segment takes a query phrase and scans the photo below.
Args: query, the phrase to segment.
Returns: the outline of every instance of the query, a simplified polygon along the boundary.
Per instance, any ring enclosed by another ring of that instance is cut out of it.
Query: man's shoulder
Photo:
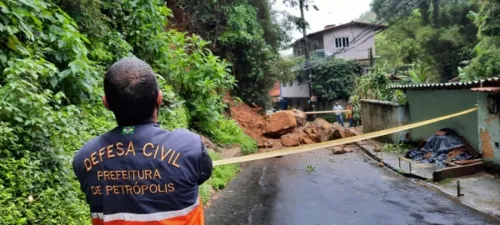
[[[180,129],[175,129],[170,132],[170,134],[172,137],[173,138],[179,138],[196,141],[201,139],[200,135],[197,134],[185,128],[178,128]]]
[[[100,136],[95,137],[88,141],[78,150],[77,151],[74,158],[75,160],[81,157],[87,153],[94,150],[99,147],[99,143],[101,142],[102,135]]]
[[[195,149],[201,149],[202,147],[202,140],[201,136],[189,130],[184,128],[179,128],[181,129],[175,129],[169,132],[165,139],[163,140],[165,141],[175,148],[182,149],[190,150]]]

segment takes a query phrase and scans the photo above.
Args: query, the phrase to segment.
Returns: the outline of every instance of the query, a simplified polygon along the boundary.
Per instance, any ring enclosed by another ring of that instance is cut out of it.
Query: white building
[[[336,26],[334,25],[328,25],[322,30],[307,35],[307,47],[310,53],[311,58],[323,58],[334,57],[344,59],[357,60],[362,67],[364,71],[370,66],[370,59],[377,59],[375,45],[375,35],[377,31],[385,28],[384,25],[373,24],[353,21],[352,22]],[[291,106],[294,107],[298,104],[300,105],[306,103],[309,96],[309,90],[307,82],[302,82],[300,85],[296,80],[290,84],[283,83],[281,89],[281,98],[294,99]],[[299,39],[292,44],[294,56],[305,56],[304,39]]]

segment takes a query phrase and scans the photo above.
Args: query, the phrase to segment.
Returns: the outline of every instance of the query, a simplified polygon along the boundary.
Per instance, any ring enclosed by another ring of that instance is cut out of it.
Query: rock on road
[[[444,195],[419,183],[400,176],[370,163],[359,152],[333,156],[329,150],[320,150],[312,152],[252,162],[243,166],[242,172],[219,194],[205,211],[206,225],[338,225],[351,224],[368,225],[377,224],[390,225],[419,224],[432,224],[471,225],[500,224],[498,219],[480,213],[456,202]],[[309,165],[313,166],[315,171],[310,173],[305,169]]]

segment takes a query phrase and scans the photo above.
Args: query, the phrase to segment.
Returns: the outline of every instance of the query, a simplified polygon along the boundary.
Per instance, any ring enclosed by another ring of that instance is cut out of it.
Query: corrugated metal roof
[[[417,84],[397,85],[396,85],[389,88],[395,89],[399,89],[410,90],[414,89],[423,90],[428,90],[451,89],[462,89],[475,87],[490,86],[500,86],[500,76],[495,76],[497,77],[493,77],[485,79],[466,82],[460,82],[438,83]]]
[[[472,91],[481,92],[500,92],[500,87],[484,87],[480,88],[471,88]]]

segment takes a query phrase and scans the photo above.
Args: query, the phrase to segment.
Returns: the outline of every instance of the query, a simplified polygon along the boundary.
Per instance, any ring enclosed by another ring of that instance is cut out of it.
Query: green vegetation
[[[225,145],[229,145],[235,143],[239,144],[243,155],[251,154],[256,152],[257,148],[257,142],[248,136],[240,129],[236,123],[232,120],[222,118],[217,120],[213,120],[206,123],[206,127],[203,128],[204,133],[211,137],[213,141]]]
[[[311,165],[308,165],[306,168],[307,173],[309,174],[313,172],[315,172],[315,167]]]
[[[396,144],[386,143],[388,144],[384,144],[382,151],[384,152],[401,153],[405,153],[412,148],[411,147],[411,146],[404,144]]]
[[[207,203],[210,199],[213,190],[219,190],[224,188],[240,170],[239,166],[233,164],[218,166],[213,169],[212,177],[199,187],[200,195],[204,203]],[[222,158],[213,152],[209,152],[210,156],[211,156],[212,160],[217,160]]]
[[[478,36],[479,42],[473,49],[474,56],[468,66],[461,70],[459,75],[462,80],[468,81],[480,78],[485,78],[497,75],[500,73],[499,65],[500,53],[500,31],[499,27],[500,17],[498,12],[500,11],[500,2],[496,1],[476,1],[480,6],[478,13],[470,12],[468,16],[473,20],[478,28]]]
[[[400,104],[406,104],[406,97],[401,90],[394,90],[389,87],[397,83],[391,81],[387,75],[385,68],[381,67],[377,67],[369,73],[360,77],[356,81],[356,87],[350,99],[355,103],[359,102],[359,99],[370,99],[383,101],[387,101]],[[354,108],[360,106],[357,104],[353,104]],[[355,111],[360,111],[355,109]]]
[[[157,73],[164,93],[164,100],[159,119],[162,126],[169,129],[185,127],[199,131],[221,144],[241,144],[244,154],[256,151],[255,142],[230,120],[221,115],[225,109],[222,97],[236,85],[236,79],[231,74],[231,65],[208,50],[208,42],[195,35],[187,35],[178,31],[165,29],[171,13],[161,0],[133,0],[111,1],[83,0],[53,0],[19,1],[0,1],[0,43],[0,79],[0,168],[0,221],[4,224],[90,224],[89,210],[71,167],[72,156],[88,140],[116,126],[112,113],[104,109],[99,101],[102,94],[102,78],[105,71],[113,62],[125,56],[134,55],[148,62]],[[237,166],[217,167],[212,182],[214,189],[222,188],[238,170]],[[231,34],[227,32],[226,40],[233,40]],[[237,8],[236,10],[246,10],[252,15],[249,8]],[[264,73],[259,72],[257,77],[264,77]],[[251,65],[257,67],[265,62]],[[257,31],[251,35],[262,35]]]
[[[378,54],[392,66],[402,66],[408,64],[416,64],[424,68],[431,77],[427,80],[421,80],[420,82],[428,82],[433,81],[444,82],[449,80],[458,75],[458,69],[460,62],[472,58],[472,49],[477,42],[476,35],[477,29],[472,21],[466,18],[470,10],[475,10],[478,6],[466,0],[458,0],[456,1],[432,1],[432,6],[430,10],[429,4],[421,4],[422,9],[413,11],[410,15],[397,22],[387,30],[377,37],[377,44]],[[384,11],[389,9],[384,9],[379,10],[378,17],[383,16]],[[380,1],[374,0],[373,6]],[[398,5],[398,1],[393,3]]]
[[[392,68],[396,68],[411,65],[413,72],[399,75],[409,75],[411,83],[445,82],[457,76],[463,81],[485,78],[498,75],[500,54],[498,50],[500,45],[500,33],[498,28],[500,5],[499,1],[456,0],[444,1],[427,0],[422,2],[418,0],[403,2],[395,0],[373,0],[372,5],[372,11],[377,14],[377,19],[391,25],[388,29],[376,36],[377,54],[381,56],[381,60]],[[419,6],[408,14],[404,12],[414,6]]]
[[[313,64],[311,73],[315,75],[312,78],[311,87],[314,93],[320,98],[325,100],[346,99],[350,96],[354,88],[357,73],[359,70],[359,65],[354,61],[350,61],[339,59],[332,59],[327,61],[323,60],[319,60]]]
[[[434,183],[440,185],[444,185],[449,184],[454,181],[452,178],[448,178],[444,179],[440,181],[434,181]]]
[[[361,119],[361,107],[360,96],[358,95],[351,95],[348,100],[349,104],[353,107],[353,115],[352,115],[354,120],[357,121]],[[358,90],[359,92],[359,89]]]
[[[273,10],[271,0],[259,0],[209,1],[202,4],[195,0],[178,0],[175,6],[181,8],[189,15],[191,27],[189,30],[198,33],[204,38],[212,41],[211,48],[216,54],[230,62],[233,75],[238,80],[237,85],[232,91],[233,95],[238,96],[246,103],[259,105],[264,109],[269,108],[271,103],[268,92],[277,80],[287,81],[294,78],[291,69],[293,65],[280,58],[278,52],[283,45],[290,40],[286,27],[293,29],[289,26],[282,26],[279,17],[284,13]]]

